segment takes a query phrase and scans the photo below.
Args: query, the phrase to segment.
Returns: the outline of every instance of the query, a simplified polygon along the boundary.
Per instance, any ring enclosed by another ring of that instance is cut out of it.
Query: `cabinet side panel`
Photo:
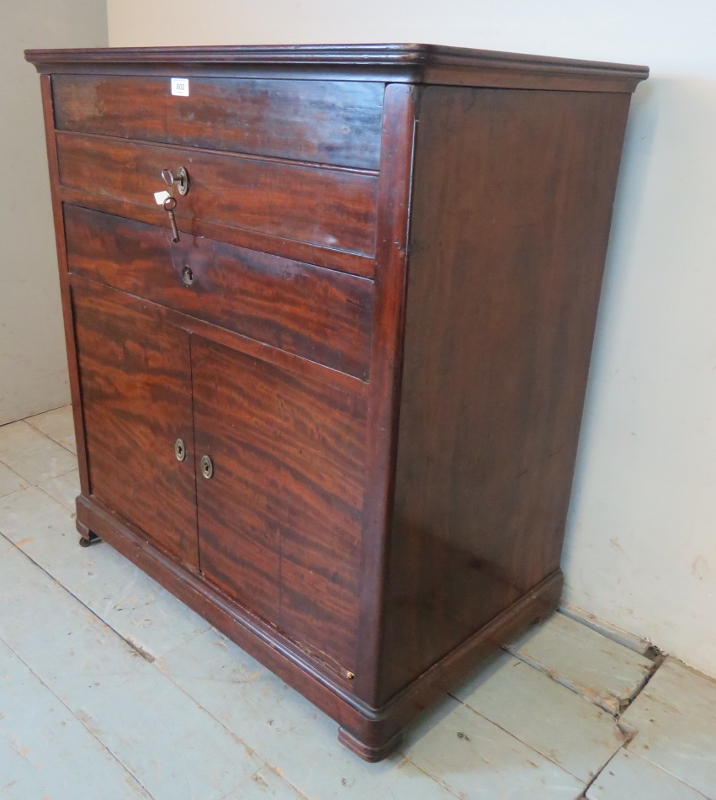
[[[381,693],[383,702],[554,571],[558,570],[622,143],[630,96],[617,94],[455,88],[427,87],[422,99],[418,131],[410,247],[404,358]]]

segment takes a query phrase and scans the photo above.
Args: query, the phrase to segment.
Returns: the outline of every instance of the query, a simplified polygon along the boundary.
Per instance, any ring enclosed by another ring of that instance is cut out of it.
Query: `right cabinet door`
[[[339,672],[355,671],[363,496],[366,407],[364,398],[294,374],[221,345],[191,337],[200,560],[202,573],[249,609],[269,621],[308,652]]]

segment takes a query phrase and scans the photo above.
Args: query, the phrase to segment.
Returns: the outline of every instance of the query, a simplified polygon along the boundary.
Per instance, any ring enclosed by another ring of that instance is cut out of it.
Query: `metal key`
[[[178,201],[173,197],[175,181],[173,174],[169,169],[166,168],[161,171],[161,176],[168,188],[170,196],[164,199],[163,204],[164,209],[168,213],[172,231],[172,240],[175,244],[179,242],[179,233],[174,212]]]
[[[176,221],[174,210],[177,204],[176,198],[169,196],[163,201],[163,206],[169,217],[172,231],[172,242],[177,243],[179,242],[179,233]]]

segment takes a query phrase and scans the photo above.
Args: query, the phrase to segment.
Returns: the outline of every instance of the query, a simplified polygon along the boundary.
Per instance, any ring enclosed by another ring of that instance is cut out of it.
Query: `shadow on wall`
[[[716,553],[716,285],[716,80],[684,77],[656,77],[641,85],[634,96],[627,132],[569,518],[564,562],[568,600],[638,635],[649,635],[656,644],[708,673],[716,674]]]

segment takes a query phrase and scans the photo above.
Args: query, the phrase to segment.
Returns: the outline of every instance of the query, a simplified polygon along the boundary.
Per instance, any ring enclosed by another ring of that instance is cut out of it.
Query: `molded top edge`
[[[649,68],[641,66],[559,58],[425,44],[371,44],[303,45],[152,47],[25,50],[25,58],[41,71],[77,65],[200,65],[212,65],[303,66],[355,68],[380,66],[385,67],[419,68],[460,67],[464,69],[514,70],[549,75],[579,76],[595,78],[643,80],[648,77]]]

